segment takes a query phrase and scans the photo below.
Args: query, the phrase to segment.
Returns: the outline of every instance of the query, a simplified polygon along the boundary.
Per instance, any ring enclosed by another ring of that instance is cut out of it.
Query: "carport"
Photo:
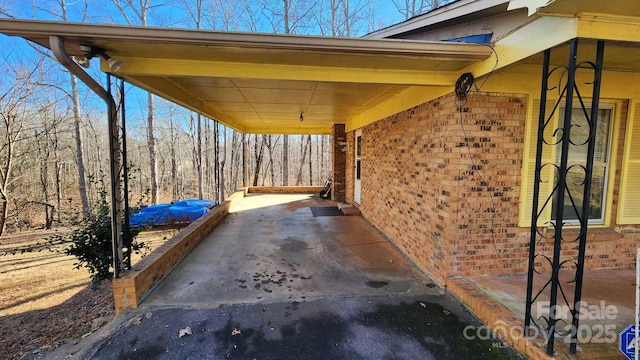
[[[51,49],[61,63],[82,80],[108,103],[111,164],[111,188],[115,274],[117,279],[127,269],[123,261],[122,225],[119,221],[126,187],[117,180],[124,170],[121,157],[126,155],[118,128],[118,118],[113,97],[83,70],[77,63],[86,63],[93,58],[101,58],[101,70],[108,74],[108,81],[114,76],[241,132],[259,134],[333,134],[333,198],[337,201],[345,201],[346,151],[345,132],[358,128],[451,91],[460,74],[474,64],[488,62],[493,49],[486,45],[425,41],[357,39],[191,30],[1,19],[0,32],[21,37]],[[145,280],[154,283],[162,274],[155,273]],[[202,237],[211,224],[195,231]],[[216,218],[222,218],[228,210],[221,210]],[[143,295],[137,293],[135,303]],[[261,224],[255,224],[258,232]]]

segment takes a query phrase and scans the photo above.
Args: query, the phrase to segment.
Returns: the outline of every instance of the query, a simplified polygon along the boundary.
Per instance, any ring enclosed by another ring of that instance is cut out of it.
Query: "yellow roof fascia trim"
[[[381,69],[376,69],[306,65],[291,65],[208,61],[177,59],[159,59],[118,57],[124,64],[121,70],[115,74],[127,75],[162,76],[193,76],[243,78],[291,80],[366,83],[404,84],[415,85],[449,85],[455,82],[458,76],[457,72]],[[108,66],[103,62],[102,71],[109,72]]]
[[[634,17],[621,16],[604,14],[596,14],[584,13],[579,15],[578,27],[577,28],[578,36],[582,38],[587,38],[605,40],[619,41],[640,42],[640,18]]]
[[[495,54],[480,62],[467,67],[463,72],[470,72],[477,78],[486,75],[494,70],[500,69],[515,63],[528,57],[566,42],[578,36],[578,24],[579,20],[575,18],[545,16],[537,19],[497,41],[494,46]],[[496,53],[498,60],[496,64]]]

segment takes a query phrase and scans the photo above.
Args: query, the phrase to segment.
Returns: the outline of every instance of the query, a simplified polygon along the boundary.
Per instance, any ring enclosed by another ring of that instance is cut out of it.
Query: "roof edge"
[[[362,37],[366,39],[382,39],[408,32],[421,28],[434,25],[446,21],[454,19],[496,6],[509,3],[511,0],[458,0],[444,6],[437,8],[426,13],[409,19],[402,22],[373,32]]]
[[[489,56],[491,51],[485,46],[473,44],[447,43],[432,41],[401,40],[395,39],[373,39],[330,37],[321,37],[301,35],[208,31],[204,30],[161,28],[103,24],[71,23],[30,20],[0,19],[0,33],[22,37],[26,39],[43,38],[53,34],[71,39],[75,37],[90,38],[94,40],[106,39],[119,40],[132,40],[154,42],[189,44],[207,46],[239,46],[253,48],[286,49],[326,52],[359,53],[402,56],[437,56],[445,58],[462,58],[474,60],[481,60]]]

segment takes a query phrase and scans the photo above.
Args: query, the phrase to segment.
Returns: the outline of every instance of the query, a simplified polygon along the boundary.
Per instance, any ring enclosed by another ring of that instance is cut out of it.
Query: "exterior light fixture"
[[[106,59],[109,66],[110,70],[115,72],[119,71],[122,67],[123,66],[123,62],[121,60],[117,60],[112,58],[105,54],[102,55],[106,58]]]
[[[99,56],[106,60],[111,71],[116,72],[120,70],[123,66],[123,62],[119,60],[114,59],[107,55],[104,49],[87,45],[80,45],[80,50],[84,52],[85,54],[84,58],[77,59],[77,63],[82,66],[88,68],[90,67],[90,60],[96,56]]]
[[[301,112],[299,118],[301,122],[304,120],[304,114],[305,113]]]

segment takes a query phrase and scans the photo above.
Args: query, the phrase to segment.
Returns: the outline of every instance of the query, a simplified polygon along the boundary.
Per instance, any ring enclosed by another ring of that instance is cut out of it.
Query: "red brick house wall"
[[[527,94],[475,93],[460,107],[454,94],[449,94],[363,127],[362,172],[362,199],[360,207],[362,214],[396,244],[406,255],[435,280],[443,284],[448,276],[465,275],[521,273],[527,270],[529,228],[518,227],[526,116]],[[640,238],[635,227],[626,227],[623,235],[610,231],[588,243],[586,268],[627,267],[634,265],[636,244]],[[354,131],[347,134],[346,197],[353,204]],[[539,244],[544,246],[543,250],[551,254],[552,244]],[[569,246],[566,254],[575,253]],[[624,143],[624,136],[620,136],[619,142]],[[465,140],[465,130],[470,149]]]

